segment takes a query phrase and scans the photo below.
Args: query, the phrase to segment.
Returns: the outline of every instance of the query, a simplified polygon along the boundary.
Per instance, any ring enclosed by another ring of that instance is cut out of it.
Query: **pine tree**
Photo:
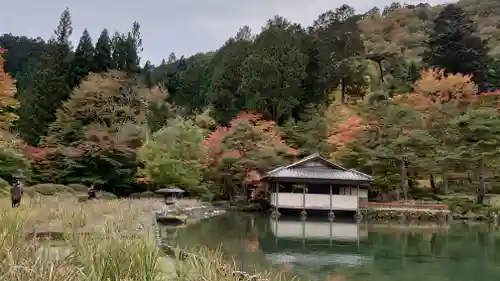
[[[70,9],[66,7],[66,8],[63,12],[60,17],[59,25],[58,26],[54,32],[55,37],[53,39],[57,43],[63,45],[71,46],[71,43],[69,39],[73,32],[71,15],[69,10]]]
[[[434,22],[434,26],[429,36],[428,49],[423,56],[423,60],[428,66],[441,68],[450,73],[459,73],[472,75],[474,80],[481,90],[485,88],[487,57],[488,50],[481,38],[473,34],[476,30],[473,22],[465,11],[457,5],[451,4],[444,8]]]
[[[138,22],[134,22],[132,29],[128,34],[125,41],[125,47],[126,52],[124,56],[126,65],[126,71],[130,73],[135,73],[139,72],[140,66],[140,60],[139,53],[142,52],[142,41],[140,33],[140,26]]]
[[[105,72],[109,70],[114,68],[112,57],[112,44],[107,29],[103,29],[100,36],[97,41],[95,48],[95,55],[94,59],[95,63],[95,68],[94,72]]]
[[[118,70],[123,71],[129,73],[138,73],[140,69],[140,59],[139,54],[142,50],[142,40],[140,34],[140,25],[136,22],[134,22],[132,29],[127,35],[121,34],[117,32],[113,37],[112,42],[112,58]]]
[[[175,53],[171,52],[168,58],[168,62],[169,64],[174,63],[177,61],[177,57],[176,57]]]
[[[67,8],[62,14],[60,18],[59,24],[54,33],[54,37],[49,40],[46,51],[41,58],[38,66],[38,70],[35,75],[31,91],[21,92],[23,96],[19,96],[21,107],[19,113],[20,119],[18,125],[21,136],[30,144],[36,145],[45,134],[50,123],[54,121],[56,109],[69,97],[71,90],[71,43],[69,39],[72,33],[71,20],[70,12]]]
[[[95,51],[92,40],[86,28],[81,37],[78,45],[76,49],[72,63],[72,78],[71,89],[79,85],[83,79],[87,76],[89,72],[94,71],[96,68],[94,55]]]

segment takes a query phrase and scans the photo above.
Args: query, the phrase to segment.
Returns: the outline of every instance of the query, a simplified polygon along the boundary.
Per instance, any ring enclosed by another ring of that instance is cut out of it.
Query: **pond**
[[[304,222],[297,219],[281,217],[278,221],[262,215],[230,213],[225,215],[212,218],[178,229],[161,229],[161,235],[173,244],[181,247],[194,248],[202,246],[220,250],[228,257],[232,257],[241,269],[250,273],[267,270],[289,276],[296,276],[301,280],[358,281],[443,281],[500,280],[500,229],[493,225],[479,224],[471,225],[459,223],[450,225],[426,224],[403,225],[380,223],[330,222],[326,220],[314,220],[309,218]]]

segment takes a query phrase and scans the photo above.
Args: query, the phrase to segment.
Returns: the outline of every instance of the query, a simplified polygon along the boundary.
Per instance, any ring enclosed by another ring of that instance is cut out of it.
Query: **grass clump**
[[[0,198],[0,280],[13,281],[120,281],[128,280],[139,281],[210,281],[243,280],[233,273],[237,270],[233,263],[227,263],[218,253],[207,250],[201,250],[196,253],[197,258],[191,258],[181,261],[167,256],[161,252],[154,235],[152,212],[162,207],[163,203],[157,199],[138,199],[96,200],[80,203],[76,197],[39,196],[23,199],[20,208],[12,209],[7,198]],[[52,237],[59,237],[59,240],[41,239],[37,234],[52,233]]]
[[[134,202],[130,200],[97,201],[82,203],[73,198],[49,197],[40,197],[25,199],[19,209],[11,209],[9,200],[0,199],[0,279],[11,281],[32,281],[36,280],[53,281],[78,281],[127,280],[150,281],[168,280],[160,266],[160,253],[151,234],[151,212],[158,207],[157,202],[150,200],[142,200]],[[64,239],[57,242],[27,238],[29,233],[42,231],[64,233]]]

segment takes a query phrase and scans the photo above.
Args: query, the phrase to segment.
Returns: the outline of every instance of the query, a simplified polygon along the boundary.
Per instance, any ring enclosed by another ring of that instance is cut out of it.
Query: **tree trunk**
[[[443,172],[443,177],[444,193],[447,194],[448,194],[449,190],[448,191],[449,187],[448,177],[448,173],[445,169]]]
[[[345,104],[345,97],[346,93],[344,92],[346,92],[345,79],[343,78],[341,78],[341,91],[340,95],[341,93],[340,100],[341,104]]]
[[[431,190],[432,189],[434,193],[437,193],[437,188],[435,182],[435,180],[433,174],[429,174],[429,181],[431,186]]]
[[[479,170],[480,185],[478,189],[477,196],[477,204],[483,204],[485,193],[485,179],[484,162],[482,158],[480,161],[480,172]]]

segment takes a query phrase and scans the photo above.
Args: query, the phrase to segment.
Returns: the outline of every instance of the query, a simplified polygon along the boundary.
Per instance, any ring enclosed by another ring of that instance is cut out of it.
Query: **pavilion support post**
[[[277,219],[280,215],[278,207],[279,205],[279,184],[277,181],[275,184],[275,207],[271,215],[273,219],[274,218]]]
[[[333,195],[332,184],[329,185],[330,189],[330,195],[329,202],[330,200],[329,204],[330,203],[328,216],[329,220],[333,221],[335,219],[335,215],[333,211],[333,204],[332,199],[333,201]]]
[[[301,215],[301,219],[304,220],[305,220],[307,215],[306,206],[306,186],[304,186],[303,189],[302,207],[302,210],[300,214]]]
[[[330,238],[329,240],[330,244],[329,242],[330,248],[331,248],[333,244],[333,221],[330,221],[330,235],[329,239]]]
[[[360,220],[362,216],[360,210],[360,198],[359,200],[360,196],[360,187],[359,189],[360,185],[358,183],[357,186],[357,208],[354,219],[358,221],[359,220]]]
[[[302,244],[304,250],[306,247],[306,223],[304,219],[302,222]]]

